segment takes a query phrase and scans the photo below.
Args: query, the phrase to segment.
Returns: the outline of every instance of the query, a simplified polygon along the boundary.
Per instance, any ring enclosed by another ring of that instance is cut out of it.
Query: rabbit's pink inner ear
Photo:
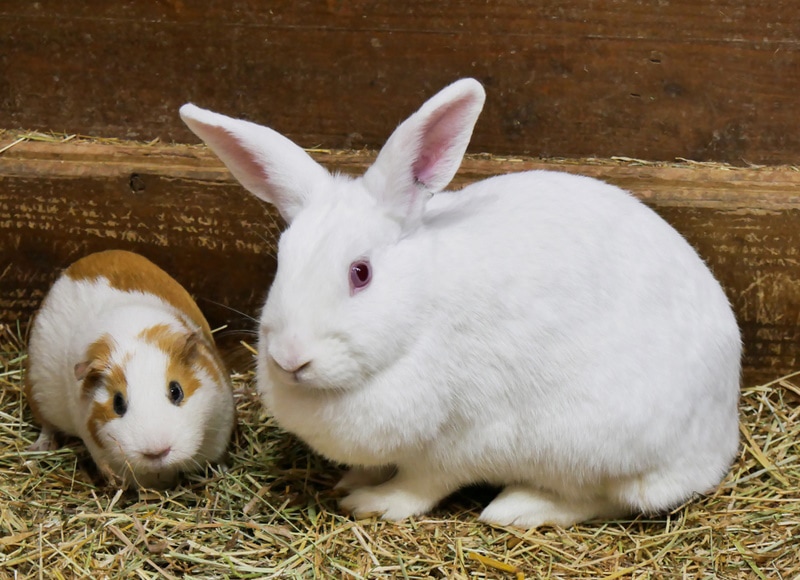
[[[413,166],[415,182],[423,184],[427,184],[427,181],[432,177],[432,168],[435,163],[436,159],[425,153],[419,154],[419,156]]]
[[[420,149],[414,162],[412,168],[416,182],[421,183],[428,187],[439,189],[445,187],[460,163],[466,145],[472,131],[465,132],[465,125],[471,127],[469,121],[465,119],[465,110],[473,106],[472,99],[462,99],[440,109],[426,124],[422,131]],[[456,168],[450,169],[454,163]],[[446,179],[446,183],[440,183]]]
[[[257,159],[257,154],[254,147],[248,147],[241,143],[239,139],[224,129],[216,130],[221,134],[219,141],[219,149],[224,149],[224,154],[234,163],[238,166],[240,171],[247,175],[250,181],[256,184],[262,183],[268,181],[268,175],[261,160]]]
[[[445,88],[430,99],[415,113],[397,127],[381,150],[374,164],[363,176],[369,190],[407,227],[413,227],[418,224],[430,195],[442,191],[452,179],[460,165],[485,98],[485,94],[481,85],[473,79],[462,79]]]
[[[300,147],[285,137],[270,129],[253,123],[228,117],[189,104],[182,106],[180,113],[187,126],[212,149],[244,187],[261,199],[276,206],[286,221],[291,222],[294,217],[304,206],[315,189],[331,177],[328,171],[316,162]]]
[[[244,139],[225,128],[203,123],[202,138],[228,167],[237,179],[249,190],[258,195],[264,195],[269,178],[263,160],[259,158],[257,145],[246,143]]]

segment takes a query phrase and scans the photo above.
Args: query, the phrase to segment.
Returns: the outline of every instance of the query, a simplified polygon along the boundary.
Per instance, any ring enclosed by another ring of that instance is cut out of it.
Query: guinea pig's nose
[[[161,449],[156,450],[152,451],[143,451],[142,454],[146,459],[154,461],[165,458],[171,451],[171,447],[168,446]]]

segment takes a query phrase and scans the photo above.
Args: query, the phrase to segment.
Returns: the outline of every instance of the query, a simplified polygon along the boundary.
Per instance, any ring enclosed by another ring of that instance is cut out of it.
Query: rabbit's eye
[[[350,281],[351,295],[365,288],[371,282],[371,268],[369,262],[366,260],[359,260],[352,263],[350,267]]]

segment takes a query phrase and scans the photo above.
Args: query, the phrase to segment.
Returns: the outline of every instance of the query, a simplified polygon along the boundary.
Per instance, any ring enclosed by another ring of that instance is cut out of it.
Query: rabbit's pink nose
[[[274,357],[269,357],[275,366],[288,375],[296,382],[302,382],[302,373],[309,368],[311,364],[311,360],[303,361],[297,361],[295,358],[284,362],[276,360]]]
[[[143,457],[149,460],[155,461],[161,459],[165,458],[171,451],[171,447],[168,446],[161,449],[150,451],[146,451],[142,452]]]

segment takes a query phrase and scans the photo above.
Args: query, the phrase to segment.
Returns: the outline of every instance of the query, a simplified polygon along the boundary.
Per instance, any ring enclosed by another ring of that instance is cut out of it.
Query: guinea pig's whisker
[[[270,240],[264,235],[259,232],[252,232],[263,241],[269,250],[268,254],[272,259],[277,259],[277,256],[272,250],[275,246],[274,240]],[[278,226],[281,227],[283,226]]]
[[[206,297],[199,297],[199,301],[200,300],[211,303],[217,306],[224,308],[249,320],[255,323],[258,323],[258,320],[254,317],[241,311],[222,303],[216,301]]]
[[[217,337],[243,336],[250,337],[258,338],[258,331],[251,329],[227,329],[219,331],[214,335]]]
[[[259,336],[259,331],[255,329],[242,329],[237,332],[243,334],[255,336]]]
[[[204,466],[205,464],[194,458],[191,458],[189,462],[188,463],[198,470],[201,470]]]

